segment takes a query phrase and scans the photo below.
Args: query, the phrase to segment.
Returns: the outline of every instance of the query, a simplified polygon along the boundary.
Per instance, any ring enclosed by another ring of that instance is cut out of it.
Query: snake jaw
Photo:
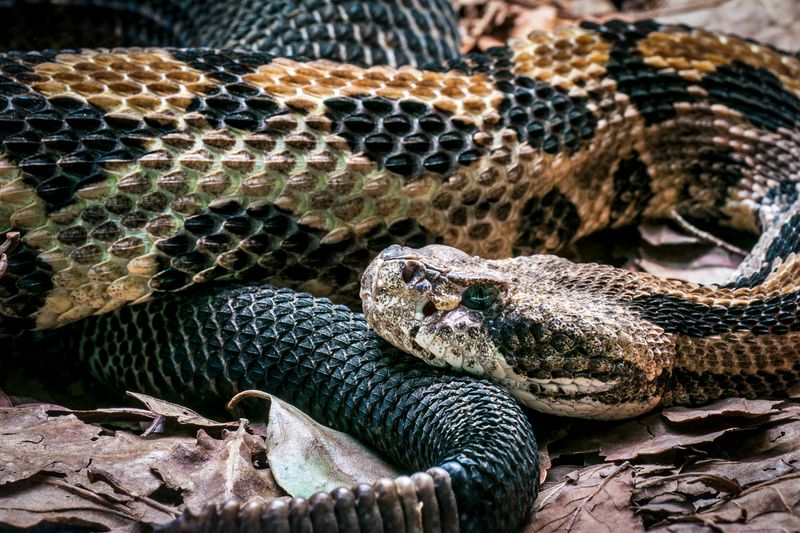
[[[422,349],[423,358],[438,366],[448,366],[456,370],[468,372],[477,375],[497,375],[501,370],[497,368],[496,348],[481,335],[482,320],[472,311],[459,307],[450,311],[440,311],[424,320],[413,337],[414,343]]]

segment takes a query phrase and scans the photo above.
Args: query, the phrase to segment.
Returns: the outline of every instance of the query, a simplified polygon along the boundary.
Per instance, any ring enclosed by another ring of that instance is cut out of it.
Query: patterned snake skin
[[[597,230],[678,212],[763,235],[730,288],[694,288],[651,278],[622,305],[613,299],[631,280],[612,276],[576,281],[571,287],[606,300],[667,333],[672,342],[693,345],[678,371],[698,374],[697,391],[776,392],[800,373],[796,357],[798,212],[800,62],[796,56],[737,38],[652,22],[583,24],[458,59],[451,11],[445,1],[309,2],[310,9],[295,11],[291,2],[274,2],[277,16],[262,17],[262,3],[254,0],[218,9],[213,1],[196,13],[188,2],[66,2],[57,18],[88,39],[105,38],[98,9],[118,13],[118,44],[142,45],[155,34],[163,45],[183,47],[13,52],[0,54],[0,231],[18,231],[22,242],[9,254],[0,285],[0,332],[53,328],[160,296],[124,327],[132,348],[168,294],[213,280],[259,281],[295,288],[356,306],[360,275],[370,260],[392,242],[418,247],[439,242],[491,259],[554,250]],[[504,515],[503,495],[495,493],[475,508],[463,490],[459,497],[462,528],[488,528],[475,509],[495,509],[509,529],[520,526],[536,492],[532,487]],[[133,352],[122,356],[122,381],[162,387],[155,358],[135,368]],[[515,333],[527,360],[516,368],[543,382],[558,377],[554,358],[531,372],[530,335]],[[203,391],[216,366],[201,366],[185,377]],[[508,408],[525,443],[513,462],[532,449],[530,429]],[[9,15],[34,22],[32,2],[13,2]],[[540,265],[580,277],[592,272],[550,259]],[[488,419],[486,413],[440,431],[473,431]],[[240,507],[211,509],[212,516],[242,516],[255,510]],[[480,481],[487,457],[462,457]],[[254,355],[245,353],[226,361],[241,373]],[[446,394],[431,397],[432,414],[448,411]],[[398,435],[392,419],[377,417],[374,427]],[[97,319],[96,336],[126,312]],[[280,20],[270,32],[249,30],[260,20]],[[174,305],[220,306],[213,296]],[[292,318],[274,315],[269,327],[291,327]],[[526,486],[535,486],[536,472],[523,466]],[[717,366],[691,366],[697,357],[713,358]],[[677,402],[698,397],[688,389],[670,399]],[[6,39],[15,48],[22,37],[11,30]],[[297,54],[348,61],[303,60]],[[461,475],[450,470],[457,495]],[[590,369],[611,374],[626,367]],[[239,49],[191,48],[199,44]]]
[[[434,245],[417,250],[394,246],[381,253],[365,273],[364,311],[372,328],[395,345],[437,366],[447,366],[488,377],[503,384],[523,403],[539,411],[560,415],[604,419],[621,419],[640,415],[660,405],[705,403],[725,396],[786,397],[789,388],[800,383],[800,350],[794,342],[800,327],[796,263],[786,273],[783,262],[763,283],[753,287],[704,287],[603,265],[577,264],[549,254],[490,261],[470,256],[455,249]]]
[[[666,216],[672,209],[766,235],[753,257],[752,275],[739,278],[738,287],[762,286],[776,258],[787,257],[796,244],[797,125],[800,120],[800,62],[796,57],[735,38],[644,22],[564,29],[451,62],[437,70],[379,66],[367,68],[320,61],[298,62],[261,53],[199,49],[168,49],[15,53],[0,55],[2,158],[0,178],[0,228],[22,232],[23,245],[10,255],[8,271],[0,283],[0,324],[46,329],[214,278],[265,281],[355,304],[360,275],[373,255],[394,241],[413,246],[441,242],[484,257],[506,257],[534,251],[550,251],[600,228],[620,226],[642,217]]]

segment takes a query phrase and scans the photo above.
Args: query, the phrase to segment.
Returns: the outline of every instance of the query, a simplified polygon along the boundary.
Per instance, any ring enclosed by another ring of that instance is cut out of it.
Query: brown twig
[[[102,481],[111,487],[115,493],[122,494],[132,499],[142,503],[168,515],[177,516],[179,513],[175,508],[161,503],[149,497],[132,492],[126,488],[108,471],[95,467],[90,467],[87,471],[87,478],[93,483],[97,481]]]
[[[700,229],[693,225],[685,219],[676,211],[672,210],[670,214],[671,219],[677,223],[686,231],[692,235],[704,241],[719,247],[742,257],[746,257],[749,253],[749,252],[720,239],[709,233]]]

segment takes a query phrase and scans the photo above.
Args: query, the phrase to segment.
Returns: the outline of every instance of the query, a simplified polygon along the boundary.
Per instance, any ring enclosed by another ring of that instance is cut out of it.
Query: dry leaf
[[[764,492],[759,498],[780,504],[783,493],[772,490],[771,482],[796,475],[800,468],[800,403],[789,401],[726,399],[698,408],[675,408],[643,417],[636,421],[619,423],[574,423],[569,426],[569,433],[548,446],[555,463],[562,461],[594,461],[596,450],[613,451],[616,457],[635,457],[636,464],[630,506],[642,520],[647,529],[677,531],[701,528],[711,524],[724,524],[724,529],[769,530],[769,525],[794,524],[795,510],[770,513],[748,511],[741,515],[712,516],[708,513],[728,502],[749,502],[739,498],[757,487]],[[597,464],[581,468],[557,464],[549,471],[542,498],[549,502],[554,487],[565,487],[598,468]],[[651,456],[641,452],[655,453],[660,464],[651,463]]]
[[[613,533],[620,531],[631,532],[644,531],[641,519],[636,516],[630,502],[634,487],[633,478],[636,473],[630,464],[617,465],[603,464],[576,471],[559,485],[542,492],[537,500],[536,511],[524,532],[539,533],[560,531],[596,533],[604,532]]]
[[[708,30],[742,35],[789,50],[796,50],[800,48],[800,38],[796,30],[796,23],[800,18],[800,2],[792,0],[664,0],[658,8],[635,15],[644,18],[655,18],[664,23],[680,23],[704,28]]]
[[[619,11],[611,0],[566,0],[564,4],[574,18],[594,17],[611,16],[618,13]]]
[[[508,34],[508,39],[524,39],[531,33],[535,31],[550,31],[556,26],[559,21],[558,16],[558,11],[553,5],[541,5],[534,8],[521,10],[515,16],[513,27]]]
[[[677,406],[662,411],[662,415],[668,420],[675,423],[690,422],[696,422],[719,416],[732,417],[741,417],[752,418],[779,413],[774,407],[782,403],[782,400],[750,400],[742,398],[727,398],[699,408],[695,408]]]
[[[144,521],[145,517],[132,515],[124,506],[111,501],[104,500],[103,496],[88,490],[75,487],[57,477],[38,475],[28,481],[10,486],[0,486],[0,530],[4,526],[12,528],[31,528],[39,526],[45,531],[57,531],[60,524],[65,530],[79,524],[90,530],[106,530],[124,527]],[[163,522],[173,517],[163,515],[156,520]]]
[[[158,524],[174,517],[171,509],[148,497],[162,486],[162,482],[149,471],[149,465],[160,457],[166,456],[177,441],[171,437],[149,441],[125,432],[110,433],[98,426],[87,425],[72,415],[48,416],[46,404],[0,409],[0,488],[0,524],[16,527],[27,527],[41,523],[60,524],[80,523],[100,528],[109,528],[141,523]]]
[[[166,422],[170,421],[182,426],[188,426],[194,428],[206,430],[216,434],[223,430],[235,430],[239,427],[239,422],[218,422],[207,418],[186,407],[147,395],[128,391],[126,394],[138,400],[148,407],[150,411],[158,415]]]
[[[263,468],[256,468],[253,463],[255,457],[265,454],[263,438],[248,433],[243,423],[235,432],[224,431],[221,439],[214,439],[201,429],[197,434],[196,443],[182,443],[174,447],[169,455],[153,462],[151,467],[170,489],[180,492],[187,507],[198,509],[207,503],[220,502],[233,498],[244,500],[283,495],[278,489],[270,470]]]
[[[771,480],[752,487],[733,498],[722,501],[695,515],[680,518],[678,524],[668,522],[650,530],[668,532],[696,530],[691,528],[690,524],[705,526],[709,530],[731,532],[778,531],[800,531],[800,471]]]
[[[696,428],[691,431],[675,431],[666,424],[661,414],[657,413],[612,427],[607,430],[574,440],[562,449],[563,453],[585,452],[591,450],[597,450],[600,456],[612,461],[624,461],[647,455],[658,455],[670,452],[677,448],[715,440],[727,432],[737,429],[725,427],[720,429]]]
[[[167,521],[178,513],[178,504],[198,509],[207,503],[236,498],[242,500],[284,495],[272,476],[271,468],[278,468],[285,486],[300,495],[397,475],[395,471],[365,451],[364,447],[351,437],[319,425],[289,405],[272,398],[267,432],[270,436],[269,466],[265,438],[248,432],[246,422],[221,423],[210,420],[182,406],[143,395],[134,395],[153,410],[125,408],[90,411],[75,411],[43,403],[0,409],[0,525],[28,527],[44,524],[83,524],[100,530],[134,524],[155,524]],[[145,426],[159,420],[159,431],[144,437],[125,431],[111,431],[85,420],[118,426],[133,422]],[[185,436],[186,430],[196,431],[196,437]],[[202,427],[221,435],[215,439]],[[158,501],[165,496],[169,504]]]
[[[721,475],[743,487],[749,486],[800,470],[800,421],[781,424],[777,427],[769,429],[741,442],[732,458],[727,460],[711,459],[699,462],[691,471],[701,473],[713,473]]]
[[[692,245],[703,244],[703,241],[695,235],[690,235],[685,232],[677,230],[664,223],[644,222],[637,227],[641,237],[644,242],[655,247],[663,246]]]
[[[600,455],[608,460],[614,461],[629,460],[645,455],[658,455],[671,452],[677,449],[715,441],[724,435],[733,432],[741,431],[750,427],[746,420],[743,424],[732,421],[722,421],[718,424],[712,425],[703,425],[677,429],[669,426],[660,415],[655,415],[626,424],[616,429],[615,436],[609,436],[600,447]]]
[[[307,497],[318,491],[329,491],[342,486],[349,487],[365,481],[397,477],[400,473],[353,437],[325,426],[321,425],[296,408],[272,396],[269,414],[267,441],[267,457],[274,476],[280,487],[292,496]]]
[[[676,408],[647,415],[631,421],[607,424],[604,430],[583,431],[569,438],[562,439],[563,443],[549,448],[552,457],[565,454],[588,453],[595,452],[607,460],[616,461],[632,460],[641,456],[655,456],[673,452],[678,449],[714,442],[724,435],[796,418],[797,405],[767,400],[753,401],[738,399],[726,399],[705,406],[694,408]],[[669,417],[675,417],[681,424],[670,422]],[[742,414],[750,405],[751,412]]]
[[[633,263],[641,270],[665,279],[675,279],[704,285],[717,284],[724,284],[736,270],[725,266],[715,265],[704,265],[691,261],[687,263],[656,261],[644,257]],[[713,251],[711,256],[716,256],[721,252]]]
[[[638,269],[663,278],[676,279],[703,284],[719,284],[727,282],[735,271],[743,257],[716,246],[704,244],[698,245],[691,244],[677,245],[670,245],[662,244],[658,246],[642,246],[639,250],[639,258],[632,260]]]

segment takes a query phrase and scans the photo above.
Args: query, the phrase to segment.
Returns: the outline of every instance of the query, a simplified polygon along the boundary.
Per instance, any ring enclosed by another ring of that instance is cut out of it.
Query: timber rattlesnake
[[[555,250],[583,235],[675,209],[696,217],[710,216],[765,235],[725,299],[673,293],[673,285],[655,280],[650,303],[636,305],[663,329],[705,342],[717,335],[749,336],[794,348],[796,317],[798,126],[800,119],[800,61],[793,55],[735,38],[655,22],[584,24],[459,59],[451,10],[445,1],[342,2],[310,0],[305,6],[283,1],[216,4],[192,12],[184,2],[95,2],[61,18],[67,24],[97,26],[96,14],[108,9],[123,45],[139,45],[153,34],[165,45],[197,46],[198,28],[209,28],[210,46],[242,45],[247,49],[167,48],[11,52],[0,55],[0,230],[22,234],[0,282],[0,329],[53,328],[161,295],[150,302],[76,324],[84,333],[83,350],[96,372],[115,382],[176,395],[226,392],[245,386],[276,387],[324,420],[350,430],[415,469],[442,463],[451,476],[464,529],[515,528],[522,523],[536,494],[535,444],[528,422],[503,391],[485,381],[453,377],[411,361],[403,361],[347,310],[310,297],[266,288],[191,293],[188,286],[213,280],[267,281],[354,304],[361,272],[375,254],[393,242],[416,246],[442,242],[488,258]],[[453,526],[446,477],[435,471],[439,492],[431,499],[432,478],[332,496],[287,504],[271,515],[267,506],[220,506],[177,524],[267,524],[354,524],[352,518],[398,526],[438,500],[445,526]],[[771,386],[797,377],[797,362],[756,357],[760,370],[783,372],[778,379],[752,374]],[[315,54],[351,62],[291,60],[253,49],[261,46],[285,54]],[[276,41],[235,21],[276,21]],[[526,328],[514,340],[530,352],[536,328]],[[209,22],[209,13],[234,29],[232,39]],[[348,347],[358,353],[341,365],[327,364]],[[21,1],[8,14],[25,18],[29,3]],[[542,367],[530,377],[549,381],[555,371]],[[548,259],[541,263],[563,269],[564,263]],[[89,38],[109,33],[87,29]],[[425,68],[395,66],[405,61]]]

